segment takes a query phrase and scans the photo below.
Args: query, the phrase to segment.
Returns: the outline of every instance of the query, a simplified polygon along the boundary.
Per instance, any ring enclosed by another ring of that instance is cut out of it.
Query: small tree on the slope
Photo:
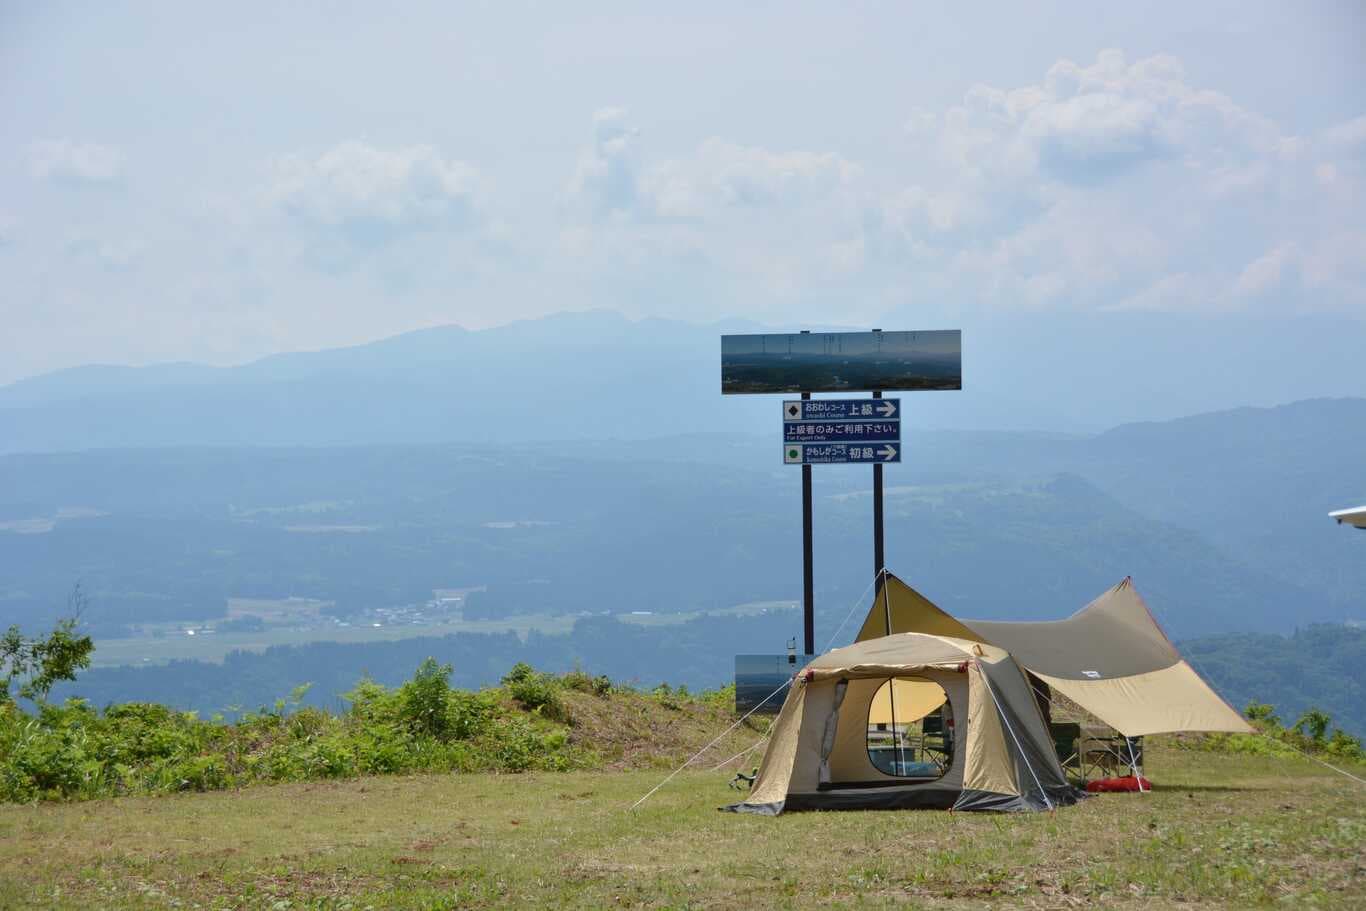
[[[94,646],[91,636],[78,634],[77,627],[87,601],[78,584],[68,599],[68,616],[60,620],[51,633],[44,637],[25,638],[17,625],[10,627],[0,639],[0,705],[12,702],[16,696],[36,702],[43,701],[57,681],[74,681],[77,671],[88,667]]]

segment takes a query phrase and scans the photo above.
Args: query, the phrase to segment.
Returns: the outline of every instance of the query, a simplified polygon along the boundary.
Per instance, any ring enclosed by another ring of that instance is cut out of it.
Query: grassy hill
[[[0,807],[0,908],[113,908],[436,909],[526,907],[598,908],[977,907],[1240,907],[1267,904],[1336,908],[1360,907],[1366,896],[1366,806],[1360,787],[1304,760],[1197,753],[1156,747],[1150,751],[1149,770],[1157,789],[1146,795],[1102,795],[1053,814],[1006,816],[924,811],[790,814],[774,819],[717,813],[715,808],[734,799],[725,771],[685,772],[634,812],[627,808],[664,776],[662,770],[415,776],[283,784],[239,791],[55,805]]]
[[[436,909],[523,907],[750,908],[828,906],[1010,907],[1294,904],[1358,908],[1366,892],[1364,787],[1265,739],[1239,735],[1149,739],[1146,773],[1157,785],[1151,794],[1102,795],[1055,813],[1011,816],[926,811],[787,814],[775,819],[717,813],[740,796],[727,785],[734,770],[755,764],[766,719],[746,719],[638,808],[631,805],[734,722],[730,692],[638,691],[578,672],[558,678],[516,666],[499,687],[475,693],[448,688],[444,669],[428,661],[402,688],[358,684],[345,715],[281,706],[232,723],[169,713],[164,707],[132,703],[96,713],[75,702],[30,716],[0,705],[0,785],[13,803],[0,804],[0,908]],[[1365,776],[1358,744],[1279,733]]]

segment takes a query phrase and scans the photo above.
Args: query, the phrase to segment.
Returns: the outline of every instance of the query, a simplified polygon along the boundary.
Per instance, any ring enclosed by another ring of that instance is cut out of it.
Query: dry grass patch
[[[1160,788],[1148,795],[1106,795],[1051,814],[1009,816],[922,811],[789,814],[775,819],[717,813],[715,807],[735,799],[723,773],[685,772],[633,814],[625,809],[663,776],[657,771],[401,777],[257,787],[239,792],[0,808],[0,907],[437,909],[522,907],[758,908],[809,907],[1108,907],[1289,905],[1345,909],[1366,904],[1366,804],[1361,787],[1306,762],[1260,757],[1232,757],[1152,749],[1149,767]]]

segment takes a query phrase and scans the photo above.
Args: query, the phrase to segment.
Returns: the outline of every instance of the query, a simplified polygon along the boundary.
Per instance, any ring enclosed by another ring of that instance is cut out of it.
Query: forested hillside
[[[1274,704],[1283,722],[1292,723],[1308,708],[1318,708],[1328,713],[1345,729],[1358,735],[1366,732],[1366,628],[1359,626],[1311,625],[1287,637],[1252,633],[1234,633],[1191,640],[1178,644],[1200,673],[1213,683],[1227,700],[1240,709],[1254,701]]]
[[[695,434],[656,441],[527,444],[490,450],[456,445],[365,447],[116,450],[0,457],[0,622],[39,631],[62,613],[77,581],[89,600],[81,622],[102,642],[138,642],[128,660],[155,666],[166,636],[187,636],[180,626],[225,633],[229,599],[312,599],[316,624],[349,624],[351,646],[328,643],[230,656],[225,663],[94,670],[79,685],[94,701],[164,700],[206,711],[268,704],[300,683],[314,682],[314,700],[329,701],[366,673],[393,683],[429,653],[454,663],[458,685],[486,685],[517,659],[563,671],[580,662],[622,679],[710,686],[730,678],[735,653],[780,651],[802,628],[790,605],[800,598],[799,474],[781,464],[767,437]],[[1041,620],[1065,616],[1129,575],[1166,629],[1179,640],[1237,632],[1264,635],[1216,640],[1200,666],[1236,703],[1256,698],[1295,710],[1318,703],[1361,731],[1360,694],[1317,672],[1327,659],[1286,635],[1315,623],[1362,619],[1366,586],[1366,536],[1329,522],[1327,510],[1366,500],[1355,454],[1366,450],[1366,400],[1337,400],[1206,415],[1174,422],[1126,427],[1095,437],[1016,433],[915,433],[907,439],[913,457],[887,471],[887,546],[889,567],[949,610],[967,616]],[[817,646],[823,648],[846,618],[861,611],[871,569],[870,504],[866,469],[816,472]],[[384,643],[363,638],[372,618],[422,638],[421,620],[376,618],[372,612],[428,602],[440,589],[466,592],[457,615],[469,620],[531,614],[554,618],[567,635],[460,635]],[[313,634],[290,619],[264,621],[238,610],[233,623],[300,643]],[[637,611],[693,618],[663,628],[620,622]],[[741,617],[727,609],[758,601],[773,607]],[[1358,677],[1347,662],[1338,679]]]
[[[800,596],[798,476],[761,437],[693,436],[643,443],[528,444],[491,451],[448,445],[311,449],[167,449],[0,456],[0,622],[48,623],[80,580],[93,601],[87,620],[107,636],[147,621],[222,617],[228,598],[308,597],[334,602],[340,612],[423,601],[436,589],[486,587],[479,613],[685,611]],[[1366,499],[1354,454],[1366,450],[1366,400],[1343,400],[1213,415],[1082,438],[1026,434],[916,433],[907,463],[887,469],[889,566],[949,608],[970,614],[1014,618],[1061,617],[1128,574],[1133,576],[1174,636],[1248,629],[1287,632],[1304,623],[1359,618],[1366,578],[1361,538],[1327,521],[1327,510]],[[817,472],[817,582],[822,610],[838,610],[862,592],[871,571],[868,473],[852,468]],[[535,610],[522,610],[526,590],[535,593]]]

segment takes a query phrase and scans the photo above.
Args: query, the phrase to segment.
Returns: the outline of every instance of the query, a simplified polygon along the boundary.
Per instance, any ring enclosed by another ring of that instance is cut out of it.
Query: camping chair
[[[1121,750],[1122,738],[1107,735],[1092,729],[1083,729],[1077,748],[1078,760],[1083,780],[1094,778],[1114,777],[1119,769],[1128,765],[1127,759],[1121,760]]]
[[[945,730],[944,719],[941,709],[926,715],[922,721],[921,749],[924,758],[934,763],[941,772],[945,771],[952,759],[952,744],[949,738],[950,734]]]
[[[752,789],[759,769],[756,765],[751,773],[747,774],[739,770],[729,782],[729,787],[735,790],[741,790],[746,787]]]
[[[1081,725],[1076,722],[1053,722],[1049,724],[1056,754],[1060,764],[1064,769],[1073,771],[1078,777],[1082,776],[1082,765],[1080,760],[1079,743],[1081,736]]]

